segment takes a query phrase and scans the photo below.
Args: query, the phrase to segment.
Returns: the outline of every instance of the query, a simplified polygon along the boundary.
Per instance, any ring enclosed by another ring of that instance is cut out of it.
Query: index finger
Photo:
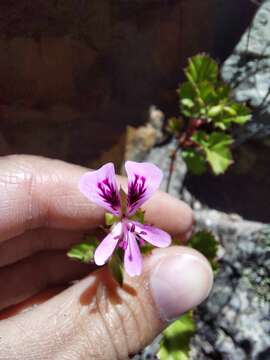
[[[42,227],[89,230],[94,228],[103,223],[104,215],[104,210],[84,197],[78,189],[78,181],[82,174],[89,170],[83,167],[66,163],[62,161],[33,156],[22,155],[1,157],[0,165],[0,241],[4,241],[31,229]],[[186,204],[164,193],[158,192],[145,203],[146,217],[147,222],[154,224],[175,236],[182,237],[191,230],[193,219],[192,211]]]

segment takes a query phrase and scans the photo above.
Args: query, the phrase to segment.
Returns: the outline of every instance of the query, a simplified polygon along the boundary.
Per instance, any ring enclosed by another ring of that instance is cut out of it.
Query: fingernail
[[[175,256],[168,256],[160,260],[150,276],[150,286],[153,298],[163,320],[170,321],[174,319],[183,313],[201,303],[208,295],[212,286],[213,277],[211,268],[206,262],[195,256],[190,254],[183,254]]]

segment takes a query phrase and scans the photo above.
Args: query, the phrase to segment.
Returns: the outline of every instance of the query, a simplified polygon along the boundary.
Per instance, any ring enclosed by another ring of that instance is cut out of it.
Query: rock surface
[[[221,240],[223,257],[219,260],[220,266],[211,295],[205,303],[199,307],[197,314],[197,331],[192,343],[190,360],[222,359],[227,360],[243,360],[248,359],[265,360],[270,358],[270,232],[270,228],[259,223],[245,221],[238,217],[208,210],[197,212],[196,217],[198,228],[206,228],[212,230]]]
[[[222,73],[223,79],[231,84],[234,88],[234,94],[237,100],[248,102],[252,108],[256,109],[253,120],[246,127],[246,132],[241,131],[238,135],[238,141],[242,142],[249,137],[267,137],[270,133],[270,55],[270,0],[264,0],[262,4],[253,20],[229,58],[225,62],[223,66]]]

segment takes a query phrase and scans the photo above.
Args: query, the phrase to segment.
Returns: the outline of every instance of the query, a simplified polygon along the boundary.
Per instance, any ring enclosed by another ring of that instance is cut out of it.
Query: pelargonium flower
[[[142,256],[140,250],[140,246],[142,246],[147,242],[157,247],[166,247],[170,245],[171,241],[170,235],[164,231],[151,225],[143,224],[138,221],[134,220],[136,213],[142,204],[147,201],[158,188],[162,180],[163,175],[161,170],[153,164],[149,163],[141,163],[126,161],[125,168],[128,179],[128,184],[127,191],[123,189],[126,194],[126,203],[124,203],[123,196],[120,195],[120,187],[117,181],[115,173],[114,165],[111,163],[106,164],[96,171],[88,172],[82,176],[79,182],[79,189],[89,200],[99,205],[116,217],[116,222],[111,228],[110,232],[95,249],[94,260],[97,265],[104,265],[109,259],[117,248],[124,250],[124,267],[127,273],[131,276],[141,275],[142,269]]]

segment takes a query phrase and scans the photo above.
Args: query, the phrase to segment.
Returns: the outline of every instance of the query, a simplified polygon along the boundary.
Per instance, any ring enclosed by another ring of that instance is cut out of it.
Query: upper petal
[[[108,163],[103,166],[99,169],[95,171],[88,172],[81,177],[79,181],[79,189],[88,199],[97,204],[116,215],[120,215],[120,207],[121,209],[119,190],[117,185],[115,171],[113,163]]]
[[[135,232],[144,240],[157,247],[164,248],[164,247],[168,247],[171,243],[172,240],[170,235],[166,232],[156,227],[148,225],[144,225],[137,222],[133,222],[135,225]]]
[[[138,245],[134,234],[128,231],[126,233],[127,239],[127,243],[128,243],[124,256],[124,266],[127,273],[131,276],[137,276],[141,274],[142,270],[142,258],[139,247]]]
[[[114,251],[116,247],[120,237],[122,233],[122,225],[121,223],[117,223],[114,227],[112,231],[103,239],[96,249],[95,252],[94,256],[94,260],[97,265],[104,265],[110,257]]]
[[[159,187],[163,177],[163,173],[157,166],[151,163],[140,163],[129,161],[125,162],[125,167],[128,178],[128,185],[127,208],[127,216],[133,215],[140,206],[147,200],[151,197],[151,196]]]

